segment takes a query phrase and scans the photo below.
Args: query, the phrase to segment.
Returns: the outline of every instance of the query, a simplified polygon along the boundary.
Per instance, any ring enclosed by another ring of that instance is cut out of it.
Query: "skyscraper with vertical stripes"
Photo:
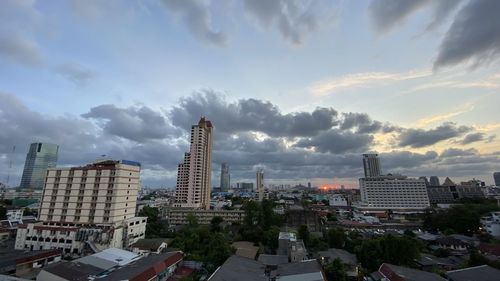
[[[213,127],[211,122],[202,117],[197,125],[193,125],[191,131],[191,136],[190,151],[185,154],[183,163],[178,165],[178,171],[174,207],[201,209],[210,209],[211,175],[212,149],[212,141]]]

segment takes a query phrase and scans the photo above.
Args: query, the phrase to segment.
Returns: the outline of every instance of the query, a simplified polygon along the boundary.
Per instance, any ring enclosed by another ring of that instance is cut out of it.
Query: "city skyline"
[[[12,186],[19,184],[29,144],[37,141],[59,144],[59,166],[70,166],[92,161],[104,154],[116,159],[131,159],[144,163],[141,177],[145,186],[175,186],[178,165],[188,147],[189,128],[203,115],[214,122],[215,129],[213,165],[218,168],[224,161],[231,166],[232,182],[254,179],[257,166],[266,170],[266,182],[311,182],[315,185],[332,184],[354,186],[363,173],[360,154],[377,152],[384,161],[383,170],[416,177],[436,175],[444,179],[447,175],[456,181],[479,178],[492,185],[494,172],[500,171],[500,117],[496,112],[499,101],[500,74],[498,64],[500,25],[495,13],[500,7],[497,1],[455,1],[439,4],[428,1],[411,1],[387,10],[384,0],[362,2],[324,1],[304,2],[272,1],[165,1],[116,2],[78,1],[67,3],[32,1],[0,1],[0,126],[3,130],[0,140],[0,182],[5,182],[8,174]],[[220,182],[218,171],[212,171],[212,184]],[[452,46],[461,46],[460,53]]]

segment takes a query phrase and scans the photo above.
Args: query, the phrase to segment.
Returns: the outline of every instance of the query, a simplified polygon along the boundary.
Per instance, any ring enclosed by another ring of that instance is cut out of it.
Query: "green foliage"
[[[447,249],[441,248],[439,248],[434,251],[434,255],[437,257],[448,257],[450,255],[450,251]]]
[[[390,235],[388,235],[383,237],[365,240],[356,248],[356,252],[358,259],[364,267],[370,270],[375,270],[379,267],[381,263],[385,262],[397,265],[404,265],[408,266],[413,264],[414,259],[418,259],[420,255],[418,244],[413,239],[406,237],[397,237]]]
[[[243,206],[246,215],[243,223],[240,228],[239,233],[243,240],[251,241],[257,244],[261,243],[271,251],[269,252],[274,252],[277,248],[278,243],[279,227],[283,224],[284,218],[273,211],[274,207],[274,203],[269,200],[264,200],[260,203],[253,201],[246,201]]]
[[[464,205],[460,205],[454,206],[447,210],[440,212],[435,212],[427,211],[424,215],[423,220],[424,218],[423,226],[426,230],[433,231],[445,231],[449,233],[457,233],[471,236],[473,234],[477,231],[480,225],[480,217],[492,211],[496,211],[500,210],[500,207],[496,204],[494,200],[484,199],[468,199]]]
[[[200,261],[204,263],[208,271],[213,271],[219,266],[234,252],[230,244],[231,240],[227,233],[224,233],[222,228],[219,229],[220,226],[219,219],[212,219],[213,225],[208,226],[200,225],[194,220],[190,223],[186,225],[180,230],[176,234],[175,238],[172,242],[172,246],[180,249],[188,255],[187,259],[191,260]]]
[[[340,259],[337,258],[330,263],[326,266],[325,271],[327,278],[330,281],[347,281],[348,279],[345,266],[343,264]]]
[[[412,238],[416,236],[414,232],[409,229],[407,229],[404,231],[404,235]]]
[[[346,243],[347,236],[346,235],[342,229],[333,228],[328,230],[327,235],[327,240],[329,247],[334,248],[344,248],[344,247]]]
[[[5,207],[1,206],[0,207],[0,219],[3,220],[7,219],[6,212],[7,214],[7,211]]]
[[[309,246],[310,242],[310,234],[307,226],[305,225],[301,225],[298,230],[298,238],[303,240],[304,243],[306,247]]]
[[[220,232],[222,230],[221,223],[223,222],[223,218],[218,216],[214,216],[216,217],[213,217],[210,223],[210,231],[213,232]]]
[[[159,211],[157,208],[153,208],[148,206],[144,206],[139,213],[138,216],[148,217],[145,234],[146,238],[161,238],[172,237],[173,233],[168,230],[168,225],[164,222],[159,220]]]

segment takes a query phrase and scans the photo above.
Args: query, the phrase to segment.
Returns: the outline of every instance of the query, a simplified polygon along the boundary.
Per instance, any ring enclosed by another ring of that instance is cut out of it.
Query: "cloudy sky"
[[[104,154],[115,158],[136,160],[143,163],[142,181],[145,186],[175,186],[176,167],[188,147],[188,130],[202,115],[212,120],[215,127],[214,156],[214,185],[218,186],[220,162],[229,162],[233,181],[253,179],[256,166],[264,167],[267,182],[311,182],[320,184],[356,186],[356,179],[362,176],[360,153],[376,151],[380,153],[384,172],[398,172],[413,176],[449,176],[458,181],[475,177],[492,184],[492,173],[500,170],[500,16],[500,1],[486,0],[397,1],[393,0],[354,1],[204,0],[67,1],[1,0],[0,6],[0,182],[4,182],[10,172],[10,185],[18,185],[29,143],[39,141],[60,144],[59,165],[82,165]],[[14,165],[8,169],[10,158]]]

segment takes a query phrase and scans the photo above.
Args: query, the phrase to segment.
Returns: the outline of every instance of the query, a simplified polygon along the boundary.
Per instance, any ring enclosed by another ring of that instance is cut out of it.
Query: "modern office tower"
[[[440,186],[440,181],[438,177],[436,176],[430,176],[429,181],[430,179],[430,186]]]
[[[210,209],[211,175],[212,149],[212,139],[213,127],[210,121],[202,117],[197,125],[193,125],[191,131],[191,138],[190,151],[185,154],[183,163],[179,164],[175,197],[176,199],[174,205],[176,207],[187,208]]]
[[[264,198],[264,173],[262,169],[258,169],[256,173],[256,187],[259,201],[262,201]]]
[[[230,184],[230,176],[229,167],[228,163],[222,163],[221,166],[220,186],[220,188],[222,192],[226,192],[229,190]]]
[[[379,177],[371,177],[361,178],[359,181],[362,204],[361,209],[365,209],[369,211],[384,211],[391,210],[395,212],[421,212],[430,206],[426,185],[423,179],[408,178],[405,176],[381,176]]]
[[[495,186],[499,186],[500,188],[500,172],[496,172],[493,174]]]
[[[37,250],[57,248],[63,249],[63,253],[81,254],[86,245],[94,251],[98,251],[109,247],[126,248],[140,239],[145,238],[146,217],[135,217],[136,202],[140,179],[140,164],[134,161],[99,160],[82,167],[54,168],[48,169],[39,212],[40,222],[26,224],[18,227],[15,248],[20,249]]]
[[[430,184],[426,176],[422,176],[420,177],[419,178],[419,179],[423,179],[425,182],[426,186],[430,186]]]
[[[379,162],[378,154],[363,154],[363,164],[365,177],[377,177],[381,175],[380,160]]]
[[[21,189],[43,189],[44,185],[44,181],[46,174],[47,169],[55,167],[57,162],[58,152],[58,145],[46,143],[32,143],[27,154],[20,186]]]

